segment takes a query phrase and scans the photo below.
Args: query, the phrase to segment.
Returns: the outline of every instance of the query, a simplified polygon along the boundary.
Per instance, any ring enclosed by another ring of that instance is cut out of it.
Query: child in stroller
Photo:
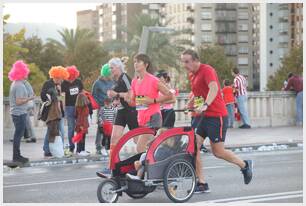
[[[165,141],[165,144],[161,144],[159,148],[156,151],[154,156],[156,160],[157,161],[161,161],[172,155],[176,153],[175,144],[176,143],[175,138],[170,138]],[[139,160],[135,161],[134,164],[135,168],[137,172],[137,176],[127,173],[126,176],[127,178],[135,180],[139,180],[143,178],[144,172],[144,167],[146,155],[148,153],[144,152],[140,157]],[[160,135],[164,132],[167,131],[167,128],[160,128],[157,132],[155,136],[156,137]],[[154,141],[152,141],[147,144],[147,150],[150,146],[150,144]]]

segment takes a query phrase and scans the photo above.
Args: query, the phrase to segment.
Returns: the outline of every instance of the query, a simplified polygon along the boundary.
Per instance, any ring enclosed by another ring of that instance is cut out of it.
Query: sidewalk
[[[239,148],[250,148],[256,149],[261,146],[266,145],[272,145],[273,143],[278,145],[282,144],[290,146],[295,146],[299,144],[303,143],[303,131],[302,127],[295,127],[283,127],[263,128],[241,129],[228,129],[225,144],[226,147],[231,149],[235,151]],[[85,147],[87,151],[91,152],[92,155],[85,157],[80,157],[76,155],[70,158],[66,158],[56,159],[55,158],[49,159],[44,159],[42,147],[43,145],[43,140],[45,133],[45,128],[37,128],[36,131],[37,138],[38,138],[36,143],[25,143],[23,140],[21,143],[21,154],[26,157],[30,158],[30,164],[27,166],[32,166],[46,164],[60,164],[73,163],[93,161],[99,161],[108,159],[99,155],[95,155],[95,133],[96,129],[92,127],[86,139],[86,145]],[[12,150],[13,144],[9,140],[9,138],[4,138],[3,145],[3,158],[4,162],[10,161],[12,158]],[[4,135],[8,135],[12,131],[4,131]],[[205,145],[209,146],[209,141],[205,140]],[[65,136],[65,144],[68,142]],[[67,133],[67,126],[65,130]]]

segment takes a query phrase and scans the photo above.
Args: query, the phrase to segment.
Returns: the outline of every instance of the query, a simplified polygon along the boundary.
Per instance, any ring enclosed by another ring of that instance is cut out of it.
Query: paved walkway
[[[279,144],[294,144],[303,142],[303,131],[302,127],[293,127],[281,127],[263,128],[241,129],[229,129],[227,134],[225,146],[229,148],[246,147],[258,147],[264,145],[270,145],[274,143]],[[51,161],[44,159],[42,147],[46,128],[36,128],[36,133],[38,140],[36,143],[29,143],[21,142],[21,151],[22,155],[29,158],[31,162],[36,162]],[[4,162],[11,160],[12,156],[12,142],[10,142],[8,136],[12,136],[11,135],[13,131],[4,129],[3,156]],[[95,133],[96,129],[92,127],[86,139],[86,150],[91,152],[92,154],[89,159],[102,160],[101,156],[94,155],[95,151],[95,147],[94,143],[95,139]],[[205,140],[205,145],[209,145],[209,141]],[[67,136],[64,142],[67,143]],[[67,133],[67,126],[65,130]]]

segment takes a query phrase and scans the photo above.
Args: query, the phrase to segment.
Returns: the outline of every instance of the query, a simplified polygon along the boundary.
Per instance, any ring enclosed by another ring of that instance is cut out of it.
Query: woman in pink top
[[[176,97],[172,94],[169,90],[158,78],[151,74],[146,71],[150,65],[150,59],[147,55],[143,54],[137,54],[134,58],[134,65],[136,77],[132,81],[131,85],[132,89],[131,96],[131,100],[136,103],[136,108],[138,111],[138,122],[139,126],[144,126],[154,128],[160,128],[162,125],[162,120],[160,108],[160,103],[168,101]],[[143,136],[137,140],[137,151],[141,152],[145,151],[146,145],[150,139],[147,135]],[[159,96],[159,92],[164,95]]]

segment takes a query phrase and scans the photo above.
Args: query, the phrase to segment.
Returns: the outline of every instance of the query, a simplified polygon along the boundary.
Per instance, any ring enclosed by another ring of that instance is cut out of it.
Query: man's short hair
[[[229,79],[225,79],[224,82],[225,87],[226,86],[230,86],[231,84],[230,80]]]
[[[188,50],[183,51],[182,55],[190,55],[191,56],[193,60],[199,60],[199,57],[196,51],[190,49],[186,49]]]
[[[291,71],[289,74],[288,72],[288,79],[292,77],[294,75]]]
[[[235,68],[232,70],[234,74],[239,74],[239,69],[237,68]]]

